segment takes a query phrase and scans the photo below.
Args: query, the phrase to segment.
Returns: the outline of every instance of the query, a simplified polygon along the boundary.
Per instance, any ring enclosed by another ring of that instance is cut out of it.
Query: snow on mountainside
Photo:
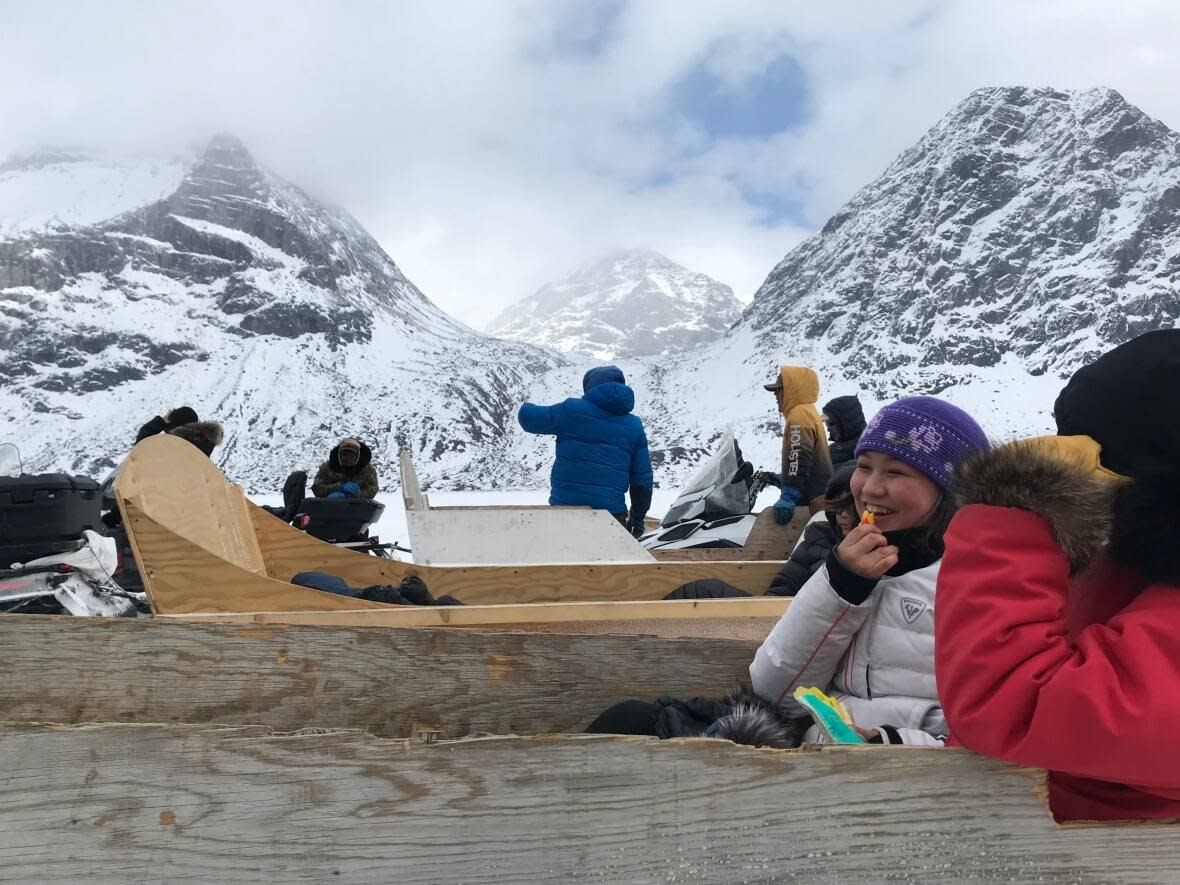
[[[241,145],[221,139],[160,198],[148,192],[133,207],[120,195],[119,216],[72,227],[44,223],[62,215],[55,206],[26,203],[20,233],[0,234],[0,438],[20,441],[27,467],[100,472],[125,452],[139,424],[160,410],[186,402],[227,424],[228,440],[216,457],[231,477],[255,489],[275,490],[290,469],[313,467],[339,435],[358,432],[373,446],[386,488],[395,486],[395,449],[409,444],[427,482],[446,489],[544,486],[552,459],[553,440],[521,434],[513,417],[521,400],[550,403],[581,393],[580,377],[594,360],[481,336],[440,312],[348,214],[324,207],[253,163]],[[636,390],[636,413],[644,417],[661,486],[677,485],[729,426],[757,466],[775,467],[782,422],[763,387],[779,362],[812,365],[821,376],[821,399],[858,392],[869,410],[902,394],[937,393],[968,409],[996,439],[1050,430],[1053,398],[1075,367],[1140,332],[1173,325],[1180,312],[1180,136],[1107,90],[998,88],[975,91],[773,269],[740,321],[719,338],[670,358],[628,356],[621,337],[589,337],[575,347],[612,356]],[[7,166],[0,185],[34,194]],[[632,276],[619,269],[622,302]]]
[[[257,164],[239,142],[222,136],[172,181],[152,169],[127,171],[120,180],[140,183],[105,195],[123,213],[98,222],[90,160],[71,173],[67,157],[8,165],[0,180],[5,193],[33,194],[50,166],[55,180],[79,184],[75,196],[51,188],[42,207],[26,199],[19,231],[0,236],[0,359],[6,370],[0,394],[0,437],[20,444],[27,469],[102,473],[126,453],[139,423],[176,405],[191,404],[202,417],[221,420],[228,436],[215,458],[230,477],[254,489],[276,490],[289,470],[315,467],[342,434],[359,435],[371,445],[387,489],[396,483],[396,450],[409,445],[427,482],[443,479],[449,487],[483,487],[488,481],[486,460],[514,423],[515,410],[532,380],[561,361],[538,348],[487,338],[451,319],[424,296],[355,220],[343,211],[326,207]],[[61,207],[84,206],[76,217],[89,225],[67,226]],[[500,481],[520,481],[511,464],[495,466]]]
[[[939,394],[968,409],[996,439],[1051,431],[1053,400],[1072,370],[1142,331],[1174,326],[1180,311],[1180,136],[1105,88],[1070,93],[1044,88],[994,88],[975,91],[773,269],[740,322],[725,337],[668,366],[629,367],[653,445],[670,467],[665,480],[677,478],[730,425],[754,461],[770,467],[777,459],[782,424],[762,386],[779,362],[813,365],[821,377],[821,403],[837,395],[860,394],[868,412],[904,394]],[[548,387],[573,389],[578,367],[558,371]]]
[[[133,162],[66,152],[56,152],[16,158],[0,164],[0,236],[60,225],[81,225],[97,223],[134,208],[163,198],[178,187],[188,166],[179,158]]]
[[[539,345],[563,352],[588,354],[604,360],[660,354],[696,346],[719,338],[740,316],[741,306],[729,287],[701,273],[693,272],[653,251],[634,250],[613,255],[590,264],[565,279],[542,287],[537,293],[512,305],[493,321],[488,331],[498,336]]]

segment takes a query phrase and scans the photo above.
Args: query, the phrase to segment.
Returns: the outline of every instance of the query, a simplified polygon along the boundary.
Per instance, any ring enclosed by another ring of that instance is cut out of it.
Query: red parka
[[[1134,563],[1116,562],[1100,549],[1109,529],[1113,482],[1097,466],[1097,446],[1084,437],[1090,448],[1087,458],[1028,443],[1003,447],[966,466],[958,490],[965,503],[947,532],[936,597],[936,680],[953,741],[988,756],[1050,770],[1050,805],[1057,819],[1180,818],[1180,585],[1145,580]],[[1147,512],[1119,516],[1143,522],[1122,529],[1155,533],[1171,513]]]

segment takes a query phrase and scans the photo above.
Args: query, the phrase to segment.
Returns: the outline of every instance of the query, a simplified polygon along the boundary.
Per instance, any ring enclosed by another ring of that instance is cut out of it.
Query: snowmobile
[[[0,612],[63,614],[91,617],[134,617],[148,610],[146,595],[126,591],[113,580],[118,558],[116,540],[100,535],[100,497],[98,484],[89,478],[62,474],[24,475],[19,452],[12,443],[0,445]]]
[[[369,527],[379,520],[384,510],[384,504],[372,499],[358,498],[328,498],[306,497],[307,475],[305,471],[296,471],[289,475],[283,486],[284,505],[280,507],[263,506],[264,509],[315,538],[338,546],[388,559],[397,559],[397,553],[411,553],[410,549],[400,546],[395,542],[383,543],[375,536],[369,536]]]
[[[742,548],[757,518],[753,510],[765,483],[751,463],[745,460],[731,431],[725,432],[715,453],[694,472],[664,517],[658,530],[642,535],[639,542],[648,550],[654,550]]]

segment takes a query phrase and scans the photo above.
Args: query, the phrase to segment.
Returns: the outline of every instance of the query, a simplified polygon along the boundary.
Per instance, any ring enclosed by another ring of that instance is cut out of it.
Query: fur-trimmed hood
[[[342,465],[339,459],[340,443],[331,449],[328,461],[333,471],[342,474],[358,474],[371,463],[372,455],[370,447],[360,441],[358,462],[354,465],[346,467]]]
[[[1083,570],[1108,543],[1111,556],[1118,563],[1138,570],[1146,580],[1180,584],[1180,507],[1180,461],[1175,470],[1138,475],[1133,482],[1104,468],[1100,460],[1101,447],[1087,436],[1045,437],[1017,442],[970,457],[957,469],[955,491],[959,505],[976,503],[1027,510],[1043,517],[1050,523],[1056,540],[1068,557],[1074,575]]]
[[[730,712],[711,726],[705,736],[728,740],[738,744],[782,749],[798,747],[811,723],[809,718],[790,718],[781,707],[759,696],[747,688],[738,688],[725,701],[730,705]]]
[[[223,441],[223,429],[219,422],[211,421],[198,421],[182,425],[169,430],[169,434],[186,440],[198,448],[207,456],[211,456],[213,449]]]

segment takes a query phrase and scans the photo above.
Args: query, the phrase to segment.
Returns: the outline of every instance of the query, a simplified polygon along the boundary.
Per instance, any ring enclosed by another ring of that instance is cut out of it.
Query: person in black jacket
[[[165,416],[155,416],[141,427],[135,439],[136,444],[147,438],[163,432],[170,432],[181,426],[200,421],[194,409],[188,406],[182,406],[169,411]]]
[[[823,418],[829,434],[829,449],[834,469],[853,461],[856,446],[866,426],[862,405],[857,396],[849,395],[835,398],[823,406]]]
[[[825,491],[824,504],[826,519],[813,521],[808,524],[801,539],[788,560],[772,580],[766,595],[793,596],[825,561],[829,553],[858,522],[856,510],[850,489],[850,480],[856,465],[850,463],[837,468]]]

